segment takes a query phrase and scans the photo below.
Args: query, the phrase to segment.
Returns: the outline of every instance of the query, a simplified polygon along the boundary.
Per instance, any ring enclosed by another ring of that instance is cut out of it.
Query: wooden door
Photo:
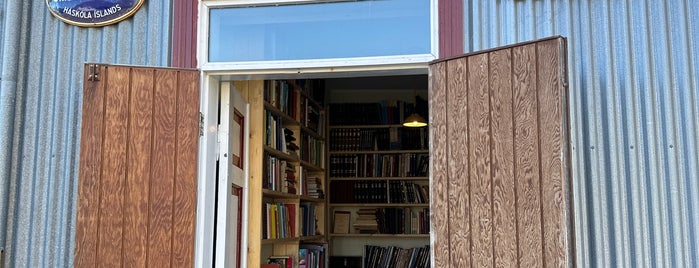
[[[434,267],[574,267],[571,175],[570,167],[565,56],[565,39],[557,37],[475,53],[433,63],[430,67],[430,117],[432,196],[431,203]]]
[[[194,256],[194,238],[197,183],[197,154],[199,131],[199,72],[195,70],[185,70],[86,64],[83,99],[77,220],[76,225],[75,267],[192,267]]]

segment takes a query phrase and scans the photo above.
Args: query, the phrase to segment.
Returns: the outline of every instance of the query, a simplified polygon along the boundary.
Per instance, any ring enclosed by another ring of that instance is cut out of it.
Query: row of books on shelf
[[[370,125],[393,124],[401,124],[404,119],[414,112],[420,113],[425,118],[427,118],[427,101],[419,97],[416,97],[417,105],[414,103],[395,100],[388,100],[372,103],[336,103],[330,104],[330,125]]]
[[[267,263],[261,265],[261,268],[291,268],[295,267],[302,268],[325,268],[325,259],[327,252],[327,244],[311,244],[303,243],[299,245],[298,256],[282,255],[274,255],[267,258]],[[294,265],[298,263],[298,266]]]
[[[289,238],[296,237],[296,215],[296,208],[295,204],[286,203],[265,203],[262,212],[263,230],[262,239],[270,239]]]
[[[325,97],[325,81],[321,79],[294,79],[296,80],[291,80],[294,84],[298,85],[299,89],[304,93],[304,95],[308,96],[321,105],[323,105]]]
[[[392,246],[385,247],[381,246],[365,245],[364,250],[363,268],[383,268],[387,267],[404,268],[426,268],[430,267],[430,251],[429,246],[427,246],[416,248],[403,248]]]
[[[267,111],[265,119],[266,134],[264,139],[265,145],[281,152],[289,154],[293,156],[298,156],[297,150],[299,149],[295,142],[294,131],[288,128],[283,127],[283,122],[281,117],[273,114],[272,112]]]
[[[357,215],[351,225],[354,230],[352,233],[365,234],[429,234],[429,208],[361,208],[356,211]],[[342,228],[345,226],[349,227],[347,222],[342,222],[349,220],[350,211],[336,211],[334,213],[334,227],[333,232],[337,234],[348,233],[348,229]]]
[[[334,177],[422,177],[427,176],[429,168],[429,153],[393,153],[391,154],[335,154],[330,156],[330,165],[329,176]]]
[[[316,216],[316,210],[317,206],[315,203],[307,202],[300,203],[301,219],[301,236],[314,236],[318,234],[317,227],[317,222],[318,220]]]
[[[419,184],[411,181],[399,180],[392,180],[388,181],[384,180],[347,180],[337,181],[330,182],[330,190],[332,194],[330,198],[330,203],[373,203],[402,204],[406,203],[423,204],[429,203],[429,186],[426,184]]]
[[[377,208],[377,212],[378,232],[385,234],[429,234],[429,208]]]
[[[300,173],[299,171],[300,177],[299,179],[300,183],[299,187],[300,189],[300,193],[305,196],[322,199],[325,198],[323,183],[320,175],[312,172],[309,173],[303,166],[299,166]]]
[[[296,186],[297,182],[295,172],[295,168],[293,164],[285,160],[280,159],[267,153],[263,154],[263,188],[284,193],[297,194],[297,188]]]
[[[386,128],[334,128],[330,130],[329,137],[330,151],[361,151],[384,150],[424,150],[428,149],[429,143],[429,128],[403,128],[390,127]]]
[[[280,111],[285,114],[288,115],[298,121],[301,116],[300,110],[298,105],[301,98],[300,92],[292,85],[288,82],[283,80],[264,80],[263,97],[266,102]]]
[[[307,127],[317,133],[323,133],[324,129],[324,120],[322,110],[322,106],[307,98],[308,94],[302,94],[300,90],[285,80],[265,80],[263,98],[270,105],[274,107],[284,114],[292,118],[303,126]],[[313,91],[315,90],[307,89]]]
[[[316,138],[310,135],[302,133],[301,138],[301,160],[306,161],[318,167],[322,168],[324,165],[324,141]]]

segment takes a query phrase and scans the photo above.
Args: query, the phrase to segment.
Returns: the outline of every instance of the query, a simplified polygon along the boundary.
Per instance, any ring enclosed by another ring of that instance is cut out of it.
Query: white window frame
[[[209,12],[211,8],[232,7],[240,7],[258,5],[273,5],[315,3],[340,2],[350,0],[326,0],[322,1],[316,0],[245,0],[241,1],[227,0],[220,1],[212,0],[201,0],[199,10],[198,44],[199,52],[198,56],[199,68],[205,72],[230,74],[237,73],[245,74],[253,72],[278,73],[323,72],[334,72],[346,68],[350,71],[361,69],[375,69],[381,65],[381,69],[402,69],[411,66],[418,68],[426,68],[427,63],[438,58],[438,37],[437,0],[430,0],[430,28],[431,34],[430,38],[431,52],[427,54],[420,54],[389,56],[355,57],[349,58],[314,59],[294,60],[260,61],[225,62],[210,62],[208,57],[209,53]]]

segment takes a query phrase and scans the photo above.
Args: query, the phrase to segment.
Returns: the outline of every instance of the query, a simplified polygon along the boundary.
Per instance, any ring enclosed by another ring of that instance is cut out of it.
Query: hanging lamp
[[[403,126],[408,127],[422,127],[427,126],[427,120],[426,120],[421,116],[418,113],[414,112],[403,121]],[[417,94],[415,94],[415,100],[414,105],[417,110]]]
[[[423,127],[427,125],[427,122],[423,117],[416,113],[413,113],[403,121],[403,126],[408,127]]]

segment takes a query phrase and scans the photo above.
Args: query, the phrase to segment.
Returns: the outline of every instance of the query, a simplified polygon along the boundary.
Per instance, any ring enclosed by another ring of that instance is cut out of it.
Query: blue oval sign
[[[52,14],[63,21],[70,24],[87,27],[95,27],[113,24],[125,19],[132,15],[141,7],[145,0],[46,0],[47,5]]]

